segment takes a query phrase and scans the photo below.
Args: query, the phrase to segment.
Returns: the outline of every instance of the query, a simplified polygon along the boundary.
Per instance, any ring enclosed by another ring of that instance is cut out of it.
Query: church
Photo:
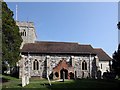
[[[91,45],[78,43],[74,42],[61,42],[43,41],[36,41],[36,33],[35,29],[34,24],[33,22],[19,21],[15,22],[18,26],[20,31],[19,31],[23,40],[21,47],[20,46],[21,52],[21,61],[20,59],[18,63],[19,65],[19,78],[23,78],[21,77],[26,74],[30,77],[36,77],[45,78],[50,77],[50,78],[55,80],[59,79],[63,79],[63,76],[65,79],[82,78],[88,78],[88,77],[92,78],[96,78],[97,74],[97,71],[100,70],[102,75],[103,75],[104,72],[109,71],[110,71],[110,61],[112,60],[111,58],[103,49],[99,48],[93,48]]]

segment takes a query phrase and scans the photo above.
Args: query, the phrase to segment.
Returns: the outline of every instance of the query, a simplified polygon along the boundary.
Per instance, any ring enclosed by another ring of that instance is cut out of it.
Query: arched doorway
[[[70,79],[74,79],[74,73],[70,72],[69,75],[70,75]]]
[[[60,79],[63,79],[63,74],[66,80],[67,78],[68,80],[68,70],[63,68],[63,69],[60,70]]]

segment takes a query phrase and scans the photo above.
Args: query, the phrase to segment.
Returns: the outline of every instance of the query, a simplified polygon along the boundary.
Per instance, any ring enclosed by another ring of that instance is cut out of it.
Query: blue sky
[[[7,3],[9,8],[15,13],[15,9],[16,3],[18,6],[18,20],[21,21],[30,21],[34,22],[36,30],[37,36],[37,40],[48,41],[53,41],[72,42],[77,42],[81,44],[90,44],[95,48],[102,48],[105,52],[111,56],[112,56],[113,52],[117,49],[118,39],[118,32],[116,24],[117,24],[118,20],[118,6],[117,2],[92,2],[55,2],[57,3],[51,2],[44,2],[46,3],[40,2],[19,2],[13,3],[15,2],[11,2]],[[15,14],[14,17],[15,19]]]

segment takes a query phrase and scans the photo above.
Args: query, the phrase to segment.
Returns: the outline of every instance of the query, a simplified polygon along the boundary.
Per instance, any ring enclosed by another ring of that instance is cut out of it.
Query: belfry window
[[[20,32],[21,36],[25,35],[24,34],[24,32]]]
[[[38,70],[39,68],[39,63],[35,58],[35,61],[33,63],[33,70]]]
[[[20,32],[21,36],[26,36],[26,31],[25,30],[22,32]]]
[[[26,36],[26,31],[24,29],[24,36]]]
[[[84,60],[82,63],[82,70],[87,70],[87,64]]]

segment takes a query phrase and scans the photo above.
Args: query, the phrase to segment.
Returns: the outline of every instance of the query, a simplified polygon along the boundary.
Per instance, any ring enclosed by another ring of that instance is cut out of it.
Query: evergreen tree
[[[2,70],[2,2],[0,0],[0,73],[3,73],[1,72]]]
[[[11,65],[9,66],[14,66],[16,63],[20,58],[20,47],[22,40],[21,36],[20,35],[18,26],[16,24],[15,20],[13,18],[13,12],[10,10],[5,2],[2,2],[2,62],[7,61],[9,61],[7,62]]]
[[[120,77],[120,45],[119,43],[118,50],[114,52],[113,57],[113,62],[112,67],[116,74],[117,75]]]

